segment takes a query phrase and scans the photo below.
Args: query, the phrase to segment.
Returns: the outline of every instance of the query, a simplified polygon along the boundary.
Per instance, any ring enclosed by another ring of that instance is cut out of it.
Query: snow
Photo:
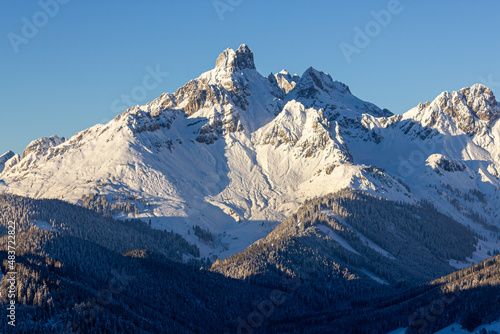
[[[5,167],[6,162],[11,159],[11,158],[15,156],[14,152],[10,151],[8,151],[0,156],[0,173],[2,172]]]
[[[375,281],[380,284],[385,285],[389,285],[389,283],[385,280],[376,275],[370,271],[366,269],[363,268],[359,270]]]
[[[10,151],[9,151],[1,155],[0,156],[0,164],[4,164],[4,163],[15,155],[14,152]]]
[[[385,250],[369,239],[349,224],[345,222],[346,221],[332,211],[330,210],[322,210],[321,212],[329,216],[334,218],[340,222],[343,225],[353,232],[357,234],[357,235],[363,243],[377,252],[386,257],[392,260],[396,260],[396,257],[395,257]]]
[[[473,332],[470,332],[464,329],[458,324],[453,324],[435,333],[436,334],[462,334],[479,333],[483,329],[487,329],[485,330],[489,331],[493,330],[500,331],[500,322],[495,322],[490,324],[486,325],[479,326],[479,327],[473,330]]]
[[[495,256],[495,250],[500,251],[500,241],[494,237],[490,236],[487,240],[478,240],[478,245],[476,246],[476,250],[471,257],[467,257],[467,261],[463,262],[455,260],[450,260],[449,262],[451,266],[458,269],[462,269],[470,266],[474,264],[482,261],[488,258]]]
[[[50,231],[59,232],[57,228],[52,227],[52,226],[49,222],[43,221],[38,220],[33,222],[36,227],[41,230],[46,230]]]
[[[343,247],[349,251],[354,253],[358,255],[362,255],[354,249],[347,241],[340,236],[331,228],[327,226],[323,225],[318,225],[318,229],[328,236],[329,237],[338,243]]]
[[[438,110],[439,103],[454,94],[443,94],[427,107],[419,106],[402,115],[393,115],[352,95],[349,88],[326,74],[310,68],[299,78],[296,86],[286,95],[253,68],[230,70],[227,63],[221,64],[215,68],[202,74],[197,82],[236,94],[245,102],[222,104],[207,102],[188,117],[179,109],[185,106],[187,99],[172,109],[166,109],[163,104],[170,95],[164,94],[147,105],[131,108],[106,124],[99,124],[78,133],[67,140],[55,136],[31,142],[23,157],[16,155],[6,161],[0,175],[0,191],[38,198],[57,198],[76,203],[85,195],[92,193],[102,194],[112,203],[117,196],[132,195],[145,200],[151,206],[141,206],[137,218],[151,219],[154,228],[173,230],[199,246],[203,256],[224,258],[243,250],[257,240],[263,237],[284,218],[294,212],[305,199],[328,194],[346,188],[354,188],[393,200],[415,203],[423,199],[430,201],[440,210],[488,239],[471,257],[471,261],[476,262],[486,258],[488,249],[500,249],[500,239],[480,223],[473,221],[444,198],[443,192],[468,210],[482,215],[488,223],[499,227],[500,185],[500,121],[494,121],[487,132],[466,137],[457,130],[452,118]],[[219,121],[228,122],[236,119],[242,124],[242,131],[224,131],[212,145],[196,141],[201,126]],[[211,247],[202,243],[191,232],[194,224],[209,229],[216,237],[217,243]],[[464,164],[466,169],[456,172],[441,171],[435,167],[441,156]],[[484,194],[485,201],[468,201],[446,189],[446,184],[465,192],[478,191]],[[389,258],[395,257],[346,224],[371,248]],[[431,127],[434,120],[437,135],[426,139],[421,132],[423,125]],[[226,56],[229,63],[234,62],[234,56],[229,50]],[[318,93],[303,95],[312,87]],[[373,172],[370,166],[376,166],[379,172]]]

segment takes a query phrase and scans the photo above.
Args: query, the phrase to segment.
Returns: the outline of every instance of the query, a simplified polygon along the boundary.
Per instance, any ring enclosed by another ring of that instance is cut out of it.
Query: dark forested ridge
[[[278,226],[265,238],[253,244],[244,251],[225,260],[214,263],[212,270],[223,273],[228,276],[236,278],[271,275],[276,271],[299,276],[306,274],[314,277],[314,283],[323,282],[328,286],[334,280],[366,280],[365,269],[390,283],[395,283],[402,280],[412,283],[421,283],[447,274],[455,270],[447,264],[450,259],[465,260],[475,249],[476,240],[472,231],[450,218],[440,213],[430,204],[425,202],[418,205],[396,202],[352,190],[346,190],[307,201],[291,216]],[[352,249],[348,249],[326,233],[334,234],[344,240]]]
[[[482,324],[488,324],[498,320],[500,316],[500,255],[433,281],[421,285],[400,289],[389,289],[383,292],[379,291],[368,295],[357,295],[351,302],[353,309],[345,311],[325,312],[320,312],[312,316],[306,316],[298,318],[282,319],[275,323],[269,325],[267,329],[272,333],[385,333],[398,328],[407,328],[405,334],[427,334],[434,333],[454,323],[458,323],[465,329],[471,331]],[[487,334],[498,334],[494,332],[483,332]]]
[[[0,253],[2,277],[0,305],[4,310],[8,301],[4,293],[8,288],[6,274],[8,267],[6,224],[9,220],[16,221],[17,323],[15,332],[5,321],[0,321],[0,331],[18,333],[384,333],[400,327],[409,327],[409,333],[431,333],[456,321],[469,328],[500,318],[500,256],[455,273],[447,263],[448,258],[463,259],[474,250],[475,238],[469,229],[440,214],[428,202],[415,205],[393,202],[354,191],[341,192],[310,200],[263,239],[228,259],[214,263],[210,270],[199,269],[203,261],[181,264],[182,255],[199,256],[199,251],[180,236],[169,232],[153,230],[145,223],[138,220],[118,221],[99,213],[98,197],[91,210],[56,200],[39,200],[0,194],[0,216],[1,222]],[[349,250],[326,234],[332,231],[351,246]],[[363,238],[373,241],[386,253],[382,253]],[[444,232],[448,238],[435,238]]]
[[[5,229],[9,220],[16,221],[18,232],[39,228],[41,221],[47,226],[41,228],[51,229],[59,232],[64,235],[68,235],[87,240],[115,251],[121,253],[134,249],[146,247],[152,251],[159,253],[174,261],[181,261],[183,254],[189,254],[195,257],[200,257],[199,249],[194,245],[190,244],[178,234],[170,232],[151,229],[148,224],[138,219],[118,220],[109,217],[109,211],[99,209],[106,208],[110,204],[103,200],[98,201],[94,196],[92,201],[85,202],[90,209],[76,206],[60,200],[50,199],[36,200],[24,197],[2,194],[0,198],[0,225]]]
[[[239,316],[245,317],[255,309],[254,302],[271,297],[272,290],[253,285],[199,269],[200,262],[187,265],[179,262],[183,252],[199,256],[198,250],[179,236],[168,232],[152,230],[148,225],[136,220],[121,222],[101,215],[93,211],[56,200],[37,200],[2,194],[0,198],[1,217],[3,226],[10,220],[18,222],[16,237],[17,307],[17,324],[14,331],[5,321],[0,321],[0,332],[30,333],[219,333],[225,329],[230,332],[237,329]],[[0,241],[1,270],[4,275],[2,279],[2,292],[7,291],[8,258],[7,253],[8,236],[4,227]],[[294,309],[304,309],[291,297],[287,297]],[[9,300],[3,292],[0,301],[4,310]],[[36,227],[42,222],[49,222],[50,226]],[[287,310],[283,309],[272,313],[282,314]]]

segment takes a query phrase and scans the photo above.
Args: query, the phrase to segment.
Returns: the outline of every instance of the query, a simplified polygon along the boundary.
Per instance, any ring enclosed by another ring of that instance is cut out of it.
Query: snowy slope
[[[404,181],[416,198],[428,200],[445,213],[465,224],[470,226],[487,239],[479,243],[492,251],[488,254],[481,246],[468,263],[456,264],[457,268],[490,257],[495,249],[500,249],[500,219],[498,209],[500,202],[500,181],[498,172],[500,165],[499,108],[491,90],[478,84],[453,93],[443,92],[432,102],[421,104],[402,115],[378,118],[367,115],[363,116],[361,131],[352,131],[350,136],[344,136],[356,163],[372,164],[382,168],[395,177]],[[371,138],[366,136],[365,131],[372,134]]]
[[[40,198],[59,198],[75,203],[90,193],[104,194],[109,201],[137,199],[138,217],[151,218],[154,227],[176,231],[200,246],[203,256],[214,255],[222,258],[240,251],[264,236],[280,221],[295,210],[305,199],[326,194],[348,187],[359,189],[391,199],[413,202],[422,199],[433,201],[439,208],[491,238],[484,224],[474,223],[472,210],[479,211],[488,224],[499,225],[497,215],[500,162],[500,127],[496,102],[487,87],[477,85],[457,93],[442,94],[432,103],[419,106],[400,116],[355,97],[347,86],[312,68],[307,69],[302,76],[291,76],[285,71],[265,77],[256,71],[252,51],[243,44],[237,50],[225,49],[216,61],[215,68],[192,80],[172,94],[164,94],[148,104],[131,108],[104,125],[98,124],[69,138],[45,137],[31,143],[21,156],[9,154],[0,165],[0,191]],[[193,225],[199,225],[215,234],[215,245],[206,245],[193,234]],[[458,213],[455,200],[466,209]]]

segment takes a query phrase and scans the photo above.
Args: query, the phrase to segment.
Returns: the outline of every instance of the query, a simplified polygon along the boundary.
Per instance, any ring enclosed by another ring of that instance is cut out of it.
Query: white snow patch
[[[362,272],[375,281],[380,284],[385,285],[389,285],[389,283],[385,280],[383,279],[371,272],[366,269],[360,269],[361,273]]]
[[[483,329],[486,329],[486,331],[497,330],[495,331],[500,331],[500,322],[499,321],[486,325],[482,325],[477,328],[472,332],[470,332],[464,329],[462,329],[461,325],[460,325],[456,323],[449,326],[435,333],[436,334],[468,334],[472,333],[477,334]]]
[[[36,227],[41,230],[46,230],[51,231],[58,232],[60,231],[56,228],[52,227],[50,223],[45,221],[35,221],[33,222]]]
[[[397,329],[393,331],[386,333],[387,334],[405,334],[406,330],[406,328],[401,328]]]
[[[329,210],[322,210],[321,212],[327,215],[336,219],[343,225],[355,233],[356,233],[363,243],[377,252],[388,258],[392,260],[396,260],[396,257],[395,257],[362,234],[349,224],[344,221],[340,216],[336,215],[333,211]]]
[[[321,224],[317,226],[319,230],[326,234],[329,237],[338,243],[343,247],[349,251],[354,253],[358,255],[362,255],[354,249],[347,241],[340,236],[331,228],[327,226]]]
[[[452,259],[449,260],[449,265],[457,269],[463,269],[468,267],[475,263],[471,262],[473,261],[460,261]]]
[[[488,240],[478,240],[478,243],[476,247],[476,251],[473,251],[472,258],[469,257],[465,260],[467,261],[449,260],[450,267],[451,266],[458,269],[462,269],[492,257],[496,256],[495,250],[500,251],[500,240],[494,237],[490,236],[489,235]]]

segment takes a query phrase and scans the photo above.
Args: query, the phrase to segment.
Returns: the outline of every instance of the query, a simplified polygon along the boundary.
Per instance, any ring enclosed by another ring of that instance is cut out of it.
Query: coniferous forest
[[[87,201],[86,208],[57,200],[38,200],[11,195],[0,195],[2,234],[0,241],[2,292],[9,289],[8,237],[6,221],[16,221],[17,333],[382,333],[408,326],[408,333],[432,333],[455,322],[470,329],[500,317],[500,256],[495,257],[457,272],[447,264],[449,259],[464,259],[476,248],[476,239],[469,229],[442,215],[428,202],[413,205],[391,201],[356,191],[345,190],[337,193],[309,200],[267,236],[243,252],[211,264],[205,259],[199,259],[199,249],[177,234],[153,229],[146,223],[137,219],[118,221],[102,213],[107,204],[99,199],[100,205]],[[12,332],[12,327],[1,321],[2,332]],[[0,300],[5,310],[9,301],[3,292]],[[379,250],[359,236],[376,241]],[[353,248],[348,251],[337,240],[347,242]],[[184,253],[196,260],[182,261]],[[209,238],[203,231],[199,230],[198,235]],[[448,238],[438,238],[445,230]]]

